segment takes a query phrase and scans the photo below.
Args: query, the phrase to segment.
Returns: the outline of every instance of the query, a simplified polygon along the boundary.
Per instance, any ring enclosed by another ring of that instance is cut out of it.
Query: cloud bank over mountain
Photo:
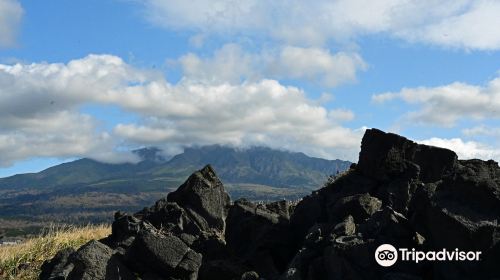
[[[278,81],[265,79],[233,85],[229,83],[204,83],[186,78],[175,84],[169,83],[160,73],[136,68],[126,63],[119,57],[107,55],[90,55],[84,58],[71,61],[67,64],[47,63],[0,65],[0,87],[2,91],[0,98],[0,122],[3,129],[0,144],[3,166],[32,155],[60,157],[71,156],[86,156],[110,162],[133,159],[117,149],[117,145],[124,142],[142,145],[158,145],[181,146],[213,144],[225,144],[241,146],[258,145],[305,150],[314,154],[326,156],[339,155],[336,149],[351,150],[351,155],[345,154],[349,159],[354,156],[362,131],[343,127],[341,123],[354,117],[353,112],[326,108],[316,101],[311,99],[299,88],[282,85]],[[117,123],[111,132],[100,129],[99,118],[81,112],[80,108],[86,104],[98,104],[106,106],[116,106],[139,117],[139,123]]]

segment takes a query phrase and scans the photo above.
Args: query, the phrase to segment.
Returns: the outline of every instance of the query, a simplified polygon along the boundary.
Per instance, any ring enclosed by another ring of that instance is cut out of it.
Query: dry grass
[[[37,279],[40,271],[41,264],[46,260],[51,258],[60,250],[65,248],[72,247],[76,249],[90,240],[95,239],[100,239],[110,234],[111,230],[110,225],[87,225],[89,226],[77,227],[72,226],[58,227],[52,226],[39,236],[35,238],[29,239],[18,245],[0,246],[0,279],[18,279],[25,280]]]

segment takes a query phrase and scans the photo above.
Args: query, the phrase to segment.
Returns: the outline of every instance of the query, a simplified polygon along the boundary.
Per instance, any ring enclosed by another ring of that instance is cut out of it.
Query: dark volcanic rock
[[[456,154],[452,151],[446,149],[418,144],[396,134],[388,133],[375,129],[368,129],[363,137],[361,150],[357,167],[364,175],[382,180],[387,180],[402,174],[409,169],[409,165],[418,165],[419,177],[423,183],[438,181],[444,175],[452,170],[458,162]]]
[[[202,231],[201,226],[193,219],[188,214],[185,209],[181,207],[175,202],[169,202],[165,199],[161,199],[156,202],[154,206],[145,209],[134,216],[141,216],[142,220],[150,222],[155,227],[178,233],[186,233],[192,235],[199,235]],[[205,222],[202,222],[203,225],[207,226]]]
[[[256,204],[242,199],[236,201],[230,210],[227,219],[227,226],[225,235],[227,244],[232,253],[243,260],[259,274],[267,279],[272,279],[277,277],[287,264],[293,254],[294,246],[291,239],[290,230],[288,220],[288,211],[272,211],[267,209],[265,204]],[[274,210],[274,204],[270,207]]]
[[[175,202],[197,218],[197,222],[202,225],[204,230],[207,230],[206,226],[216,229],[220,231],[224,231],[224,221],[230,202],[229,196],[225,191],[221,182],[210,165],[209,165],[191,175],[184,184],[180,186],[177,190],[168,194],[167,199],[170,202]],[[200,221],[198,217],[203,219],[207,222]]]
[[[41,271],[40,279],[54,280],[61,279],[84,279],[88,280],[97,279],[117,280],[132,279],[136,279],[132,273],[121,261],[114,250],[98,241],[91,241],[75,252],[71,249],[67,249],[60,251],[51,261],[43,263]]]
[[[332,207],[328,209],[328,213],[330,218],[331,223],[335,224],[341,221],[349,215],[353,217],[355,221],[359,223],[364,221],[381,208],[382,202],[378,199],[369,195],[370,194],[367,193],[345,197],[338,200]]]
[[[104,240],[102,240],[104,244],[111,245],[111,243],[113,247],[117,247],[122,245],[126,246],[130,245],[133,240],[135,236],[140,230],[142,226],[140,220],[132,216],[117,212],[115,215],[115,220],[112,224],[112,233],[109,237]]]
[[[58,252],[54,257],[54,258],[49,261],[44,262],[41,268],[41,273],[39,278],[42,280],[66,279],[68,275],[74,267],[73,265],[69,266],[65,265],[68,263],[68,257],[76,251],[71,248],[67,248]]]
[[[344,220],[343,222],[339,223],[333,227],[332,234],[335,236],[345,236],[354,235],[356,231],[356,225],[354,222],[354,218],[350,215],[348,215]]]
[[[394,279],[408,280],[429,279],[500,279],[500,168],[495,161],[458,160],[455,153],[449,150],[417,144],[403,137],[370,128],[363,138],[359,163],[351,165],[351,169],[298,203],[283,201],[260,204],[241,199],[231,204],[222,184],[210,165],[195,173],[177,190],[155,204],[133,215],[117,212],[112,228],[112,234],[100,242],[92,241],[75,252],[68,250],[59,252],[52,260],[44,263],[40,279],[101,279],[236,280],[265,279],[269,280]],[[381,267],[375,260],[375,251],[380,244],[391,244],[397,248],[406,248],[424,252],[444,250],[482,251],[480,261],[424,261],[417,263],[399,259],[392,267]]]
[[[145,272],[149,270],[157,272],[157,274],[166,277],[173,276],[177,276],[182,279],[193,279],[192,274],[196,275],[201,263],[201,255],[193,251],[181,240],[174,236],[160,234],[162,233],[146,230],[142,230],[136,237],[127,254],[127,258],[129,262],[141,263],[138,267]]]
[[[136,279],[125,265],[121,262],[119,258],[112,249],[100,242],[96,241],[91,241],[83,246],[75,253],[69,257],[70,266],[74,266],[66,279],[83,279],[87,280],[98,279],[114,279],[118,280],[123,279]]]
[[[198,279],[201,280],[210,280],[214,279],[221,280],[238,280],[248,269],[245,265],[233,259],[224,259],[220,260],[212,260],[207,262],[203,262],[199,272]]]

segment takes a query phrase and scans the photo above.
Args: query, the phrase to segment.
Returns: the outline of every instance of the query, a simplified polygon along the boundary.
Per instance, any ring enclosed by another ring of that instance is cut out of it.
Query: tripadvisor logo
[[[408,261],[417,263],[421,261],[479,261],[480,259],[481,251],[460,251],[459,249],[451,250],[444,249],[437,251],[416,251],[414,248],[410,250],[406,248],[401,248],[397,249],[393,246],[389,244],[382,244],[375,250],[375,259],[378,264],[382,266],[387,267],[394,265],[398,260],[398,256],[401,261]]]
[[[395,247],[389,244],[382,244],[376,249],[375,254],[375,259],[379,265],[386,267],[393,266],[391,265],[395,264],[398,258],[398,253]]]

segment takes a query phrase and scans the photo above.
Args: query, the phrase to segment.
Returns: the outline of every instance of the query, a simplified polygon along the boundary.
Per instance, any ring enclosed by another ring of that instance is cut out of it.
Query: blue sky
[[[58,163],[84,157],[110,162],[137,161],[128,151],[141,146],[160,146],[169,154],[175,154],[187,146],[214,144],[241,146],[261,145],[304,152],[315,156],[356,160],[363,131],[368,126],[402,134],[419,142],[451,148],[462,158],[500,159],[498,138],[500,134],[500,30],[500,3],[496,1],[451,1],[353,0],[317,1],[312,4],[304,1],[176,1],[172,0],[44,1],[0,0],[0,169],[0,176],[36,171]]]

